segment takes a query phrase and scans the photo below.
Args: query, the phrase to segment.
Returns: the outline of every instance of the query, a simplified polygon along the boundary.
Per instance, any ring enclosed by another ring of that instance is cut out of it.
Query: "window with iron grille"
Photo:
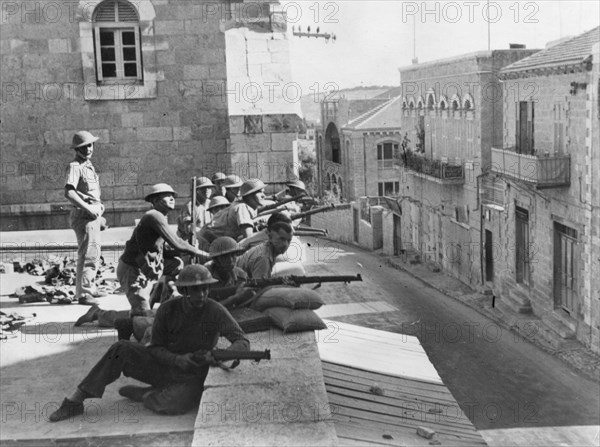
[[[96,63],[96,70],[98,83],[110,83],[137,82],[143,80],[139,18],[137,11],[132,4],[124,0],[106,0],[95,9],[92,19],[94,24],[94,43]]]

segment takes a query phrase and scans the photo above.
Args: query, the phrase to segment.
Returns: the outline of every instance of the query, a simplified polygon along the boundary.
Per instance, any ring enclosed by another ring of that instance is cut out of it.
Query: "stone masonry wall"
[[[542,76],[508,80],[510,90],[519,93],[515,98],[506,97],[504,103],[504,136],[505,146],[515,145],[515,99],[523,101],[533,100],[535,109],[534,135],[536,154],[540,156],[547,152],[554,155],[554,109],[558,104],[564,108],[562,119],[565,131],[564,135],[565,146],[562,152],[571,155],[571,177],[570,186],[543,189],[538,191],[510,181],[504,215],[500,217],[500,247],[505,254],[498,278],[504,294],[514,290],[521,290],[529,297],[535,314],[543,318],[557,318],[577,332],[578,339],[596,351],[600,350],[597,336],[600,325],[598,306],[598,275],[594,273],[594,266],[598,261],[591,256],[598,232],[592,221],[594,213],[593,198],[589,195],[593,188],[597,188],[597,180],[590,174],[593,167],[591,147],[593,135],[598,129],[597,118],[589,120],[595,100],[593,89],[581,89],[574,95],[570,94],[571,82],[586,83],[588,88],[598,82],[590,72],[569,74]],[[570,315],[562,311],[554,292],[556,232],[555,222],[574,229],[577,233],[574,266],[576,289],[575,307]],[[515,271],[514,209],[515,205],[529,210],[529,224],[531,284],[516,284]]]
[[[119,93],[98,98],[86,91],[90,71],[82,52],[89,51],[89,41],[80,34],[90,25],[91,10],[85,10],[80,3],[55,3],[64,8],[50,17],[40,6],[43,2],[12,1],[10,14],[4,13],[0,40],[2,91],[2,187],[0,198],[2,221],[2,230],[65,227],[68,207],[63,197],[64,169],[75,154],[69,147],[74,131],[85,129],[99,136],[93,160],[100,174],[103,200],[107,203],[109,225],[120,225],[118,212],[148,208],[139,200],[148,184],[167,182],[187,196],[189,178],[196,173],[210,171],[209,167],[231,163],[228,148],[229,126],[227,104],[223,97],[206,95],[206,86],[226,83],[225,36],[219,28],[220,16],[206,14],[205,1],[150,0],[132,4],[144,10],[141,35],[143,64],[151,69],[146,80],[151,92],[136,96],[136,88],[143,90],[148,86],[131,86],[131,95]],[[20,210],[28,213],[25,219]]]

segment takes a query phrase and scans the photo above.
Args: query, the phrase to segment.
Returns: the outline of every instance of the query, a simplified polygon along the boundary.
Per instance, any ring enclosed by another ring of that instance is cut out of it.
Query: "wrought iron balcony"
[[[464,168],[461,163],[445,161],[437,159],[429,159],[424,156],[415,154],[411,152],[406,154],[406,158],[402,157],[402,161],[405,167],[410,170],[423,175],[437,179],[443,183],[454,184],[463,184],[465,180],[464,175]]]
[[[508,148],[492,148],[491,153],[492,171],[514,179],[520,180],[532,184],[538,189],[570,186],[570,181],[571,159],[569,154],[551,154],[547,152],[541,155],[518,154],[513,146]]]

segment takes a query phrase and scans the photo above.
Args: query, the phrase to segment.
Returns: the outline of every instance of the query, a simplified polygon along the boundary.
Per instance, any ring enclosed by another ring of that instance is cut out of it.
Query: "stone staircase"
[[[504,294],[498,299],[496,301],[497,306],[503,311],[511,311],[518,314],[532,314],[532,309],[531,304],[529,299],[525,292],[518,290],[512,289]]]
[[[568,322],[552,314],[544,315],[543,319],[533,314],[533,310],[529,299],[525,292],[518,290],[512,289],[500,296],[496,295],[496,307],[503,313],[503,319],[509,326],[515,335],[530,341],[535,341],[549,349],[554,350],[560,350],[576,346],[576,328],[574,324],[569,325]],[[484,294],[490,294],[491,285],[487,284],[483,291]]]

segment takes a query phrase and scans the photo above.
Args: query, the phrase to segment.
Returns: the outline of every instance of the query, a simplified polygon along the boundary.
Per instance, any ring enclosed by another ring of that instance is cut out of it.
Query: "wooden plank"
[[[367,371],[323,361],[322,368],[324,374],[343,380],[362,382],[366,382],[370,381],[385,384],[391,387],[396,386],[400,387],[404,389],[419,390],[432,393],[441,393],[452,396],[446,387],[442,384],[423,382],[412,379],[387,375],[370,371]]]
[[[340,423],[336,425],[340,446],[371,445],[382,446],[398,446],[402,445],[415,446],[422,445],[426,446],[430,445],[430,440],[419,437],[416,433],[416,428],[412,428],[403,430],[396,430],[386,427],[381,427],[381,429],[373,428],[359,427],[352,423]],[[486,444],[482,438],[476,439],[458,439],[442,435],[436,434],[434,439],[441,441],[442,445],[449,446],[485,446]],[[388,435],[393,438],[389,440],[383,438],[383,435]]]
[[[370,426],[376,423],[384,423],[387,425],[397,427],[416,427],[420,425],[426,425],[432,428],[437,432],[449,434],[462,437],[479,436],[471,424],[460,423],[449,419],[445,420],[438,414],[430,414],[419,412],[413,408],[402,409],[355,400],[341,395],[334,396],[328,393],[330,398],[329,402],[332,407],[332,418],[335,420],[352,420],[357,423],[361,420]]]
[[[377,386],[383,393],[386,396],[393,399],[399,399],[407,401],[417,401],[428,405],[432,408],[437,407],[453,407],[457,404],[455,401],[445,396],[435,395],[425,395],[417,393],[405,392],[400,389],[391,389],[388,387],[382,386],[379,384],[375,385],[363,384],[351,384],[347,382],[341,382],[332,378],[327,378],[325,381],[326,388],[336,392],[339,394],[346,392],[350,393],[357,392],[371,393],[371,387]]]
[[[472,427],[472,425],[457,404],[450,405],[446,405],[436,402],[425,402],[412,398],[399,398],[387,396],[379,396],[368,392],[354,391],[346,389],[339,389],[326,384],[326,389],[331,403],[334,398],[338,403],[343,399],[353,399],[352,405],[361,406],[375,412],[379,411],[385,414],[395,414],[396,411],[400,414],[406,411],[419,417],[421,421],[449,420],[456,424]],[[378,407],[383,405],[385,408]]]
[[[336,316],[354,315],[359,314],[370,313],[393,312],[399,310],[385,301],[371,301],[373,302],[355,303],[329,304],[315,310],[318,316],[322,318],[328,318]]]

